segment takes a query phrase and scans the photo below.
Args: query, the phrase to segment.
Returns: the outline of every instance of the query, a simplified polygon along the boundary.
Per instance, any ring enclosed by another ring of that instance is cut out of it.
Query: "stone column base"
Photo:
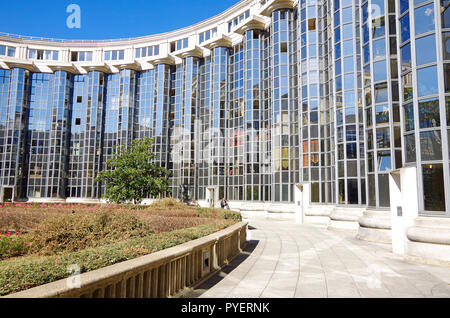
[[[365,209],[361,208],[343,207],[336,207],[330,214],[330,223],[328,227],[329,230],[331,230],[357,232],[359,227],[359,217],[362,216]]]
[[[328,226],[330,223],[330,215],[333,210],[336,207],[332,206],[310,206],[305,210],[304,215],[304,223],[309,224],[313,224],[324,225]]]
[[[392,243],[391,216],[390,211],[366,210],[363,214],[359,219],[359,225],[357,237],[358,239],[366,241],[384,243]]]
[[[450,219],[446,218],[432,217],[417,217],[413,226],[409,227],[407,231],[407,255],[418,258],[422,258],[426,260],[432,260],[443,263],[450,266]]]
[[[270,218],[279,218],[293,220],[295,219],[295,205],[291,203],[269,203],[267,207],[267,217]]]

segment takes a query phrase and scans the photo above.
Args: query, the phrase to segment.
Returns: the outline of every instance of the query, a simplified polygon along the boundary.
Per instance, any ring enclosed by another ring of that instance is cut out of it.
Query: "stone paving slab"
[[[390,244],[373,243],[357,240],[352,233],[330,231],[319,225],[298,225],[286,220],[267,219],[260,217],[249,218],[249,225],[255,229],[249,230],[249,242],[244,253],[235,259],[231,264],[185,297],[220,298],[310,298],[359,298],[450,297],[450,267],[427,265],[411,262],[391,253]]]

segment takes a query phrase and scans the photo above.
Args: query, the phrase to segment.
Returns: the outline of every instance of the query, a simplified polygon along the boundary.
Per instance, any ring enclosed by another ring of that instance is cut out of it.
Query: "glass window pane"
[[[358,180],[354,179],[352,179],[347,181],[348,193],[348,204],[357,204],[359,203],[358,198]]]
[[[450,93],[450,63],[446,63],[445,65],[444,63],[444,77],[445,91],[446,93]]]
[[[378,37],[386,35],[385,34],[385,16],[374,19],[373,18],[372,25],[372,35],[374,39]]]
[[[374,65],[374,81],[376,82],[383,81],[387,79],[387,71],[386,60],[382,60],[384,61],[375,62]]]
[[[8,57],[15,57],[15,53],[16,49],[12,47],[8,47]]]
[[[376,59],[381,58],[385,58],[386,54],[386,47],[385,40],[384,38],[373,42],[373,58]]]
[[[390,205],[389,181],[389,177],[387,174],[383,174],[378,176],[378,180],[379,184],[378,183],[379,189],[379,203],[380,207],[389,207]]]
[[[435,66],[431,66],[433,67],[429,67],[417,70],[418,84],[418,91],[419,97],[435,94],[438,94],[437,68],[436,66]]]
[[[388,94],[387,83],[382,83],[380,84],[376,84],[375,87],[375,103],[380,103],[389,101],[388,100]]]
[[[441,0],[441,5],[442,11],[441,9],[442,15],[442,27],[445,28],[450,28],[450,0]]]
[[[442,148],[441,135],[440,131],[428,131],[426,132],[421,132],[420,135],[421,157],[423,161],[442,160]]]
[[[410,134],[410,135],[405,136],[406,158],[406,163],[416,162],[416,147],[415,136],[414,134]]]
[[[412,72],[409,73],[402,76],[402,88],[404,101],[407,101],[413,98],[413,93],[412,76]]]
[[[410,39],[410,25],[409,14],[406,14],[405,16],[400,19],[401,37],[401,43],[402,43]]]
[[[431,63],[436,61],[436,49],[435,34],[417,39],[416,40],[416,49],[417,65],[419,66],[424,64]]]
[[[428,100],[420,102],[419,106],[420,128],[423,129],[436,127],[440,127],[440,120],[439,99],[434,99],[432,100]]]
[[[342,10],[342,23],[352,22],[353,20],[353,8],[351,7],[349,7]]]
[[[390,148],[390,134],[388,126],[387,128],[378,128],[376,131],[377,137],[376,135],[377,148],[380,149],[386,148]]]
[[[389,121],[389,105],[387,104],[383,105],[377,105],[376,108],[376,122],[377,124],[388,123]]]
[[[381,151],[383,152],[378,152],[378,171],[381,172],[385,172],[391,170],[392,170],[391,158],[391,154],[390,151]]]
[[[426,32],[431,31],[435,29],[434,18],[434,5],[432,2],[431,4],[415,9],[415,27],[416,35],[419,35]]]
[[[443,56],[444,60],[450,60],[450,32],[443,32]]]
[[[411,47],[409,42],[408,44],[402,47],[401,50],[401,66],[402,72],[406,71],[410,69],[411,69]]]
[[[408,131],[412,131],[415,129],[414,122],[414,111],[413,104],[411,103],[409,104],[404,106],[404,112],[405,126],[405,130]]]
[[[400,0],[400,14],[402,14],[408,10],[409,8],[409,0]]]
[[[422,165],[423,178],[424,200],[424,209],[427,211],[440,211],[445,212],[445,191],[443,171],[443,164],[436,164],[434,165]]]

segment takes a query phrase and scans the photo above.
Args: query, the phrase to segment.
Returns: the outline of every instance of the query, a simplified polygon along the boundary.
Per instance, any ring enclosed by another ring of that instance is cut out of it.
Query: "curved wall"
[[[450,210],[450,174],[446,103],[449,99],[448,53],[444,44],[450,29],[447,9],[436,1],[332,0],[322,2],[313,0],[244,0],[220,15],[190,27],[163,34],[133,39],[100,41],[60,41],[0,35],[0,167],[1,196],[13,194],[15,199],[70,198],[95,199],[101,197],[102,187],[94,182],[96,174],[104,168],[115,147],[146,136],[155,138],[155,161],[172,171],[171,187],[174,197],[207,200],[209,190],[232,201],[276,202],[294,203],[294,185],[311,182],[311,203],[385,209],[389,207],[389,171],[417,163],[419,174],[418,190],[425,197],[419,205],[422,213],[447,217]],[[428,192],[429,184],[439,191]],[[429,51],[420,50],[423,45],[431,47]],[[423,86],[428,78],[434,83]]]

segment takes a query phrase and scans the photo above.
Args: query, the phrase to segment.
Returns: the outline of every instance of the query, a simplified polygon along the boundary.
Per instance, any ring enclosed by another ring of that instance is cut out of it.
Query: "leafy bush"
[[[14,234],[9,235],[8,233],[3,234],[0,230],[0,260],[7,258],[24,255],[28,252],[29,248],[29,242],[26,236],[19,233],[18,235]]]
[[[120,211],[110,211],[100,210],[92,213],[68,214],[60,215],[51,217],[42,222],[31,234],[31,240],[32,242],[31,251],[43,255],[50,255],[62,252],[71,252],[76,251],[90,247],[94,247],[133,237],[142,237],[147,235],[152,232],[147,224],[134,215]]]
[[[227,220],[242,221],[242,217],[240,213],[235,211],[224,209],[208,209],[203,208],[199,209],[199,217],[212,218],[224,219]]]
[[[179,210],[194,209],[192,208],[187,205],[172,198],[163,198],[165,199],[157,200],[150,205],[150,208],[154,210]]]

